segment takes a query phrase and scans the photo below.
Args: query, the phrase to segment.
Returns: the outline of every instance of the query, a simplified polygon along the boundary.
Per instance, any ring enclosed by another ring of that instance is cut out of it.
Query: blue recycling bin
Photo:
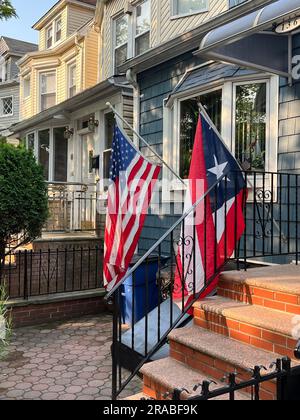
[[[159,292],[157,285],[158,260],[158,256],[152,255],[135,271],[134,275],[129,276],[122,285],[121,295],[122,293],[121,304],[121,312],[124,324],[132,325],[135,324],[146,316],[146,311],[149,313],[158,306]],[[168,258],[166,257],[160,257],[161,267],[167,262]],[[140,257],[135,256],[133,261],[131,264],[131,269],[140,258]],[[148,287],[146,290],[146,279],[148,275]],[[133,308],[133,302],[134,304],[134,311]]]

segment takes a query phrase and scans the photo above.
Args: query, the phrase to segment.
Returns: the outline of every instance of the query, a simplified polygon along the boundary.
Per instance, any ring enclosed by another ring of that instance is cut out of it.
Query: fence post
[[[28,300],[28,271],[27,250],[25,250],[24,253],[24,296],[23,294],[24,300]]]

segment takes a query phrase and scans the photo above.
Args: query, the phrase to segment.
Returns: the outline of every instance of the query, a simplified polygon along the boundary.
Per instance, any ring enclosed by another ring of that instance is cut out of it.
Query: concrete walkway
[[[112,319],[110,315],[105,314],[95,317],[87,317],[72,321],[56,323],[44,326],[23,328],[15,330],[7,354],[0,359],[0,400],[96,400],[109,400],[111,396],[111,360],[110,351],[112,332]],[[141,382],[137,379],[131,383],[122,396],[126,397],[141,391]]]

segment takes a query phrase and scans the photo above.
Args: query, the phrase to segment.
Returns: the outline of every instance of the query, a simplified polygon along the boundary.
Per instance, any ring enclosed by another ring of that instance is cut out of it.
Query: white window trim
[[[55,99],[55,104],[57,104],[57,98],[58,84],[57,75],[57,71],[55,68],[54,70],[40,71],[38,73],[38,102],[39,112],[42,112],[41,105],[42,101],[41,100],[42,96],[41,89],[41,79],[42,75],[55,73],[56,84]],[[53,91],[52,93],[54,93]]]
[[[189,17],[201,14],[206,13],[210,10],[210,0],[206,0],[207,4],[206,7],[198,11],[191,12],[185,13],[181,13],[183,14],[178,13],[177,2],[180,0],[170,0],[171,20],[174,20],[182,18]]]
[[[14,116],[14,96],[12,95],[5,95],[7,96],[0,97],[0,101],[4,100],[5,99],[11,99],[12,101],[12,112],[9,114],[3,114],[1,111],[0,116],[2,118],[10,118]]]
[[[127,59],[135,57],[136,53],[136,47],[135,49],[136,40],[147,33],[150,33],[150,42],[149,49],[151,48],[151,33],[152,29],[151,27],[152,5],[152,0],[142,0],[137,2],[132,5],[134,9],[133,13],[130,15],[128,15],[128,38],[127,42],[123,44],[116,47],[116,24],[117,20],[124,16],[124,12],[119,13],[112,17],[112,24],[113,30],[112,45],[113,57],[112,70],[115,74],[116,67],[115,58],[115,54],[116,50],[127,45]],[[137,12],[137,7],[146,2],[149,1],[150,5],[150,29],[138,35],[136,33],[137,21],[136,10]]]
[[[60,19],[62,24],[62,17],[63,16],[59,15],[46,27],[45,32],[45,49],[50,49],[61,43],[63,38],[63,34],[61,33],[61,37],[58,41],[56,38],[57,33],[56,28],[56,24]],[[49,29],[52,29],[52,42],[50,46],[48,46],[48,33]],[[62,32],[62,28],[61,27],[61,32]]]
[[[173,124],[173,120],[180,121],[180,103],[197,95],[203,95],[207,93],[222,89],[222,138],[230,150],[234,151],[235,113],[235,86],[244,84],[266,82],[267,84],[267,112],[269,116],[267,124],[266,141],[266,165],[265,172],[277,172],[278,164],[278,139],[279,129],[278,125],[279,111],[279,77],[275,75],[269,75],[263,74],[233,78],[220,81],[216,83],[202,86],[189,92],[184,92],[174,97],[170,106],[167,101],[164,107],[163,126],[163,158],[179,175],[180,163],[179,157],[180,143],[180,124]],[[173,177],[169,170],[163,167],[163,179],[168,182],[163,182],[162,195],[163,202],[178,201],[178,197],[182,196],[183,187],[181,183]],[[177,197],[176,192],[182,193]],[[232,124],[227,124],[229,120]]]
[[[58,16],[54,21],[54,45],[56,45],[61,42],[62,38],[62,16]],[[61,31],[61,36],[59,40],[57,40],[57,22],[61,21],[59,22],[61,22],[61,26],[60,33]]]
[[[31,95],[31,74],[29,74],[23,77],[23,83],[22,81],[23,87],[23,98],[24,100],[28,99]],[[27,95],[25,95],[25,83],[28,82],[29,84],[29,91]]]
[[[67,79],[68,77],[67,84],[67,98],[71,98],[70,91],[71,87],[75,87],[76,89],[75,95],[72,96],[75,96],[77,92],[78,94],[77,85],[77,65],[76,60],[74,60],[68,63],[67,64]],[[76,75],[75,80],[75,85],[71,86],[70,84],[71,80],[71,69],[74,68],[75,68]]]

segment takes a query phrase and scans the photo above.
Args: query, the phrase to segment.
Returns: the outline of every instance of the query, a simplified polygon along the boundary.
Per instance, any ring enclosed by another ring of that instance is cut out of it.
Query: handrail
[[[71,182],[64,182],[50,181],[46,181],[46,185],[49,186],[53,185],[56,186],[97,186],[97,183],[89,183]]]
[[[154,244],[126,274],[126,276],[117,284],[115,286],[111,291],[109,291],[105,298],[107,301],[126,280],[128,278],[138,269],[141,265],[169,235],[193,212],[198,206],[216,187],[224,178],[228,176],[228,172],[221,177],[201,196],[194,204],[190,209],[186,211],[168,231]]]

